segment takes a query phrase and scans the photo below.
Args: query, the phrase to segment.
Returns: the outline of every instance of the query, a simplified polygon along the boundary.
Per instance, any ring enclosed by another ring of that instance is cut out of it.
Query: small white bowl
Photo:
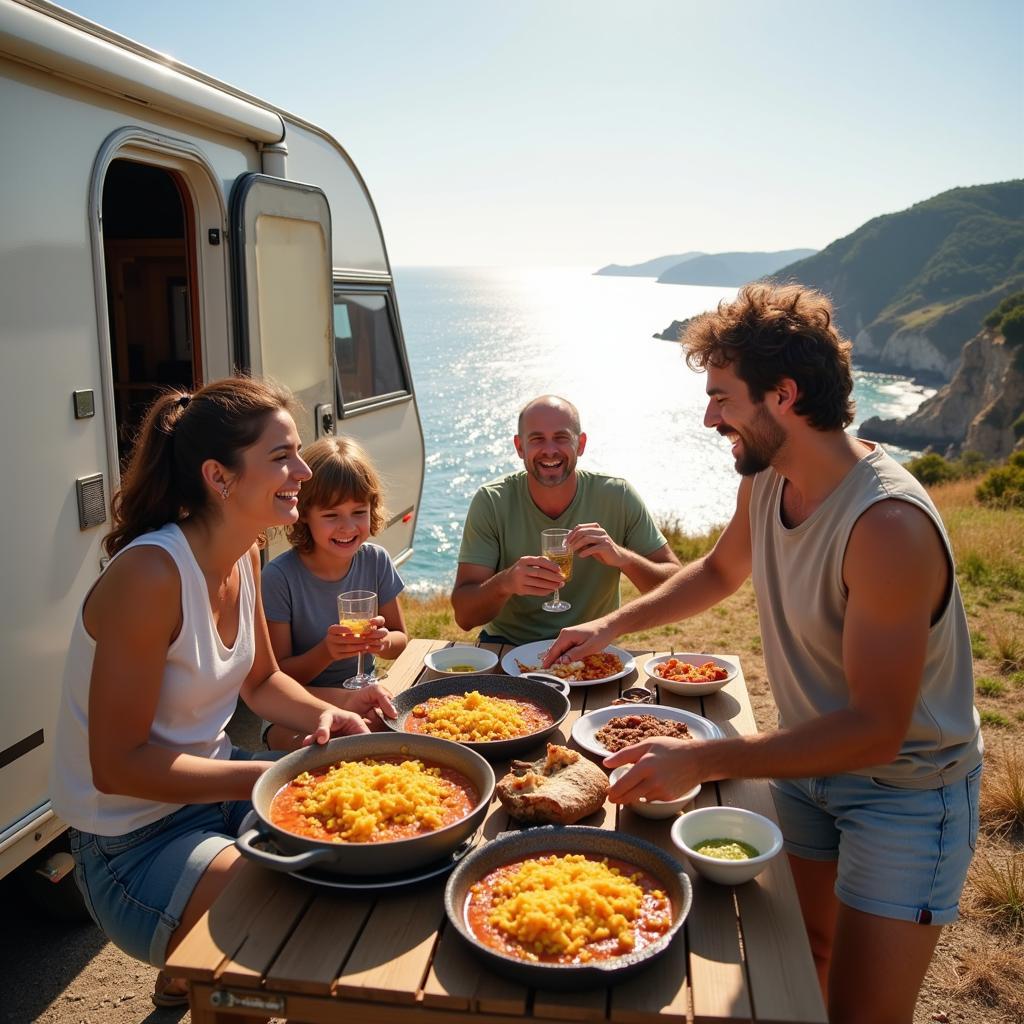
[[[427,668],[438,674],[453,677],[490,672],[498,665],[498,655],[489,649],[463,645],[457,645],[436,650],[425,655],[424,663]],[[472,666],[471,671],[454,671],[454,666]]]
[[[694,653],[676,653],[649,657],[643,664],[642,668],[650,681],[670,692],[685,696],[700,696],[713,693],[721,689],[735,678],[739,668],[731,661],[714,655]],[[725,670],[728,674],[725,678],[716,681],[700,682],[691,682],[666,680],[655,672],[655,667],[673,659],[698,666],[710,661]]]
[[[783,845],[783,836],[778,826],[770,819],[754,812],[737,807],[716,806],[694,809],[676,820],[671,829],[671,837],[674,843],[686,856],[698,873],[712,881],[722,884],[735,885],[748,881],[760,873],[768,862],[779,853]],[[760,851],[759,856],[737,861],[724,860],[697,853],[693,848],[711,839],[729,839],[742,841]]]
[[[663,819],[675,816],[696,798],[702,788],[699,783],[691,790],[672,800],[663,801],[640,798],[627,804],[634,812],[641,816],[653,819]],[[612,785],[634,765],[623,765],[611,771],[609,781]]]

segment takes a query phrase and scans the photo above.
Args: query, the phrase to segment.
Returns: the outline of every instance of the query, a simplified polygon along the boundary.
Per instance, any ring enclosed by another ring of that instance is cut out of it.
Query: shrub
[[[952,480],[957,477],[957,472],[952,463],[936,453],[928,453],[908,462],[905,467],[913,476],[926,486],[932,486]]]
[[[1002,508],[1024,507],[1024,452],[1014,452],[1005,464],[990,471],[978,486],[976,496],[980,503]]]
[[[990,461],[980,452],[972,450],[966,450],[953,460],[949,460],[934,452],[927,453],[906,463],[905,468],[923,484],[928,487],[954,480],[975,478],[990,468]]]
[[[1024,305],[1024,291],[1019,291],[1004,298],[996,308],[982,321],[986,327],[998,329],[1008,314]]]
[[[1024,412],[1013,423],[1012,428],[1015,438],[1019,439],[1024,437]]]
[[[1001,331],[1007,344],[1014,346],[1024,343],[1024,306],[1018,306],[1002,318]]]

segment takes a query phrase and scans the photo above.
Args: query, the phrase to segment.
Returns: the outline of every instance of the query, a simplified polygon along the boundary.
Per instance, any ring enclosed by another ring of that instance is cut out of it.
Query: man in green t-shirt
[[[623,479],[576,469],[587,439],[572,403],[548,394],[530,401],[520,413],[514,444],[526,470],[483,485],[472,500],[464,528],[457,575],[451,598],[457,623],[465,630],[482,625],[481,640],[519,644],[554,637],[562,627],[594,618],[619,607],[619,575],[624,573],[643,594],[671,576],[681,565],[634,489]],[[564,582],[557,564],[540,555],[542,529],[570,529],[568,542],[574,556],[571,580]],[[572,606],[569,611],[549,612],[540,607],[559,587],[561,598]]]

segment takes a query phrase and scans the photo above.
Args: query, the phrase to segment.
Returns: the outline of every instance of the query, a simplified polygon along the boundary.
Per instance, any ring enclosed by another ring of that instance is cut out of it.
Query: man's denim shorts
[[[75,860],[75,879],[94,920],[110,940],[129,955],[160,968],[164,965],[168,943],[200,878],[216,855],[232,844],[242,822],[252,806],[248,800],[185,806],[157,821],[121,836],[103,836],[69,829],[71,851]],[[278,756],[264,751],[255,753],[233,749],[232,760],[269,760]]]
[[[819,861],[838,860],[835,894],[841,902],[857,910],[887,918],[940,926],[957,919],[959,899],[976,842],[981,765],[959,781],[934,789],[910,789],[866,776],[846,774],[818,778],[773,780],[771,786],[787,851],[798,857]]]

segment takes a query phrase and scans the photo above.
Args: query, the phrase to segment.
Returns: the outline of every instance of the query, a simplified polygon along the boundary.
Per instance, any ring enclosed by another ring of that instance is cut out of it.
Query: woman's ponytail
[[[231,470],[240,469],[242,451],[259,440],[267,415],[281,409],[290,410],[294,401],[288,390],[270,381],[239,377],[212,382],[191,395],[175,392],[162,393],[147,410],[119,490],[112,502],[113,528],[102,543],[108,555],[115,555],[139,535],[185,518],[202,516],[207,510],[211,499],[202,477],[202,463],[212,458]]]

